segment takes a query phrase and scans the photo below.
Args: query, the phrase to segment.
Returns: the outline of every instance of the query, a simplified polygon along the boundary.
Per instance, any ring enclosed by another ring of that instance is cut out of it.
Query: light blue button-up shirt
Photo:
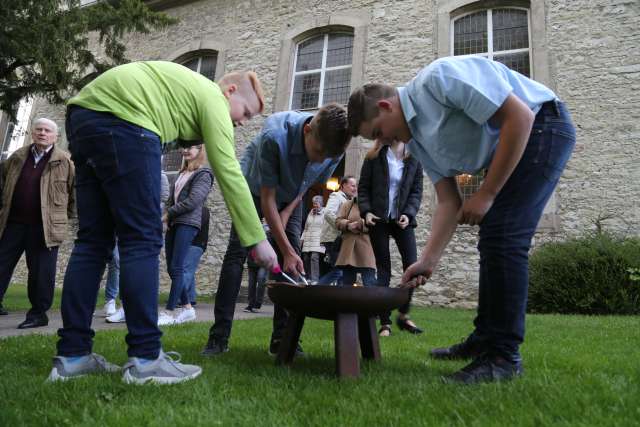
[[[512,92],[536,114],[544,102],[556,99],[556,95],[548,88],[508,68],[503,64],[480,57],[447,57],[436,60],[419,72],[417,76],[404,87],[397,88],[400,103],[413,138],[408,145],[411,154],[418,159],[434,184],[444,177],[452,177],[463,173],[474,174],[489,166],[498,143],[499,129],[490,126],[488,121]]]
[[[307,157],[304,145],[303,126],[313,118],[313,114],[293,111],[274,113],[267,118],[261,132],[248,146],[240,162],[243,173],[253,195],[260,197],[260,187],[276,188],[276,201],[279,206],[287,205],[299,195],[304,195],[311,186],[318,182],[324,182],[328,180],[343,157],[329,158],[319,163],[310,163]]]

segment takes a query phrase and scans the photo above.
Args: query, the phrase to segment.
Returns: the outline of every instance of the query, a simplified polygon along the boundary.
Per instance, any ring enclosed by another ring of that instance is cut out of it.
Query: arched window
[[[199,50],[201,51],[191,52],[179,58],[175,61],[190,69],[203,75],[211,80],[215,80],[216,70],[218,55],[216,51],[206,50]]]
[[[453,55],[479,55],[502,63],[526,76],[531,77],[531,58],[529,22],[529,10],[522,8],[513,8],[505,7],[476,11],[456,17],[452,20],[451,50]]]
[[[353,48],[353,34],[338,32],[316,35],[299,42],[296,47],[293,78],[291,84],[290,110],[312,110],[330,102],[336,102],[340,104],[347,104],[351,89],[351,83]]]

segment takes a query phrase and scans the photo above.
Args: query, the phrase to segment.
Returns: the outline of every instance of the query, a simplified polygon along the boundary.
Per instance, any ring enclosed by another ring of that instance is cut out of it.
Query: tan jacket
[[[342,204],[336,220],[336,225],[338,229],[342,231],[342,242],[339,254],[336,262],[336,266],[350,266],[362,268],[376,268],[376,264],[375,257],[367,230],[365,226],[364,221],[360,216],[360,212],[357,203],[355,205],[353,199]],[[348,224],[355,221],[362,223],[362,231],[350,232],[347,228]]]
[[[67,236],[68,219],[75,216],[75,198],[74,185],[75,169],[68,153],[54,146],[53,150],[47,164],[44,169],[40,182],[40,190],[42,218],[45,242],[47,247],[59,246]],[[25,162],[30,154],[31,145],[19,149],[8,159],[2,163],[0,173],[0,188],[1,192],[0,205],[0,237],[5,230],[11,207],[15,187]]]

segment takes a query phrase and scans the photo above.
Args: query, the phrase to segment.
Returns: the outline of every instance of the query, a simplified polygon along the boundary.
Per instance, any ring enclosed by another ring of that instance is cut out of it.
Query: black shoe
[[[484,355],[476,359],[456,373],[441,378],[443,382],[448,383],[474,384],[479,383],[505,381],[510,380],[523,374],[522,362],[512,362],[500,356]]]
[[[387,337],[392,335],[392,333],[391,326],[386,324],[383,325],[382,324],[378,332],[378,335],[382,337]]]
[[[409,319],[405,318],[401,319],[399,316],[397,319],[396,317],[396,323],[398,327],[400,330],[404,330],[412,334],[416,334],[416,335],[424,333],[423,332],[423,330],[414,324],[409,323]]]
[[[248,306],[244,308],[243,311],[247,313],[254,313],[254,309],[250,306]]]
[[[28,318],[20,324],[19,324],[17,328],[20,329],[24,329],[41,327],[49,325],[48,324],[48,319],[46,315],[36,317]]]
[[[9,314],[3,307],[1,303],[0,304],[0,315],[7,315]]]
[[[487,349],[486,343],[483,341],[469,337],[461,343],[453,345],[454,346],[443,348],[435,348],[430,351],[430,356],[435,359],[446,360],[457,360],[474,359],[479,357],[486,353]]]
[[[273,356],[275,356],[278,354],[281,342],[281,340],[279,339],[272,339],[270,343],[269,350],[269,354]],[[305,354],[301,346],[300,342],[298,342],[295,355],[297,357],[303,357]]]
[[[219,340],[213,337],[209,337],[209,339],[205,347],[201,353],[202,356],[209,357],[215,356],[229,351],[228,345],[227,341]]]

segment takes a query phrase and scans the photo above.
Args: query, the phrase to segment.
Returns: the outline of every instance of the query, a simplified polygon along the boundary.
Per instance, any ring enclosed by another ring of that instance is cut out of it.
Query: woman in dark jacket
[[[169,225],[165,238],[165,251],[168,270],[172,282],[169,298],[166,305],[166,311],[160,313],[158,320],[159,325],[179,323],[195,320],[196,316],[188,295],[189,287],[185,280],[185,266],[188,252],[194,238],[200,229],[202,220],[202,209],[213,183],[213,175],[211,169],[207,166],[206,153],[203,145],[190,146],[182,149],[183,163],[179,175],[171,189],[166,212],[163,216],[163,221]],[[181,300],[190,302],[183,306],[179,312],[173,313]]]
[[[376,145],[367,155],[362,167],[358,190],[360,213],[369,228],[370,237],[376,259],[378,286],[390,286],[391,264],[389,248],[390,236],[394,239],[400,253],[404,270],[417,260],[416,242],[414,229],[417,224],[415,218],[420,207],[423,189],[423,171],[418,161],[409,155],[403,142],[395,142],[390,146]],[[408,317],[410,302],[399,308],[399,314],[396,321],[399,328],[415,334],[423,333]],[[380,336],[387,336],[391,334],[390,312],[380,314],[381,325]]]

